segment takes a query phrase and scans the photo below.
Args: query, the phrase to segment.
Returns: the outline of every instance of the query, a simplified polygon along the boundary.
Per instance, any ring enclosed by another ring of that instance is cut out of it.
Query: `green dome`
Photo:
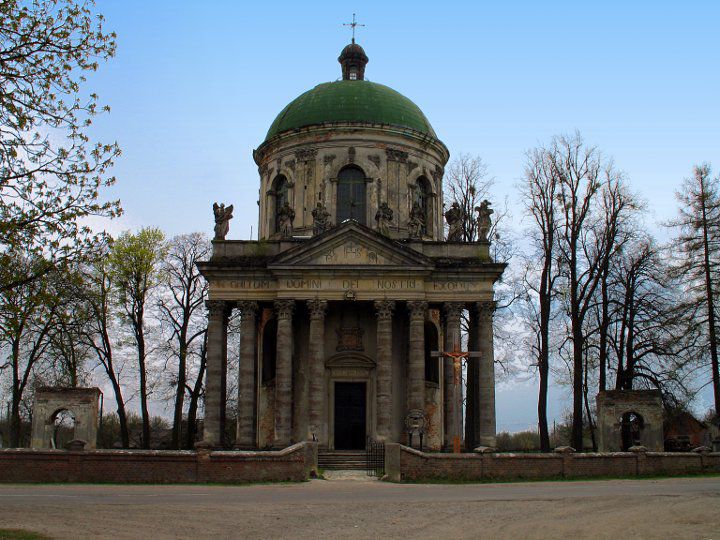
[[[427,119],[418,106],[401,94],[386,86],[364,80],[341,80],[334,82],[321,84],[299,96],[283,109],[269,128],[266,138],[268,140],[283,132],[304,127],[332,123],[356,123],[379,124],[408,128],[436,138],[436,134]]]

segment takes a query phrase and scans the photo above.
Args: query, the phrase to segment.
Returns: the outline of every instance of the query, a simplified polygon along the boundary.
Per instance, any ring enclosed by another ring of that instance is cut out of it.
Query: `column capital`
[[[241,311],[241,315],[243,319],[246,317],[253,317],[256,315],[258,308],[258,303],[254,301],[239,301],[237,304],[237,308]]]
[[[376,315],[379,320],[388,320],[392,318],[393,311],[395,307],[395,301],[391,300],[375,300],[374,305],[376,311]]]
[[[328,302],[325,300],[316,300],[307,300],[306,302],[308,309],[310,313],[311,319],[324,319],[326,313]]]
[[[428,303],[424,301],[408,301],[407,305],[410,312],[410,320],[424,319],[426,315],[428,307]]]
[[[478,315],[481,320],[491,320],[494,312],[497,307],[497,303],[494,301],[479,301],[474,304],[476,310]]]
[[[447,302],[443,304],[443,309],[446,319],[456,321],[460,319],[462,311],[465,307],[463,303],[459,302]]]
[[[205,303],[206,307],[208,310],[208,318],[217,318],[227,316],[231,308],[228,302],[221,300],[207,300]]]
[[[277,313],[278,319],[291,319],[295,306],[295,300],[277,300],[274,302],[274,306]]]

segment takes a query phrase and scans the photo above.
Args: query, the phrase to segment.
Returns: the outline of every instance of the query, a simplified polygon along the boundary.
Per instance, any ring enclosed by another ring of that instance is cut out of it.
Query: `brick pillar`
[[[409,410],[417,410],[424,411],[425,383],[424,384],[425,372],[425,354],[424,325],[428,306],[427,302],[419,301],[408,302],[408,308],[410,317],[409,330],[409,340],[408,387],[407,404]]]
[[[308,440],[321,440],[322,434],[323,420],[325,416],[324,405],[325,350],[325,316],[328,302],[324,300],[308,300],[307,304],[310,315],[309,338],[309,420],[307,436]]]
[[[256,447],[255,432],[255,398],[256,376],[256,344],[257,340],[256,319],[258,303],[250,301],[244,301],[237,304],[241,311],[239,372],[238,385],[237,425],[236,448],[249,449]]]
[[[496,305],[494,301],[487,302],[480,302],[476,304],[478,312],[478,323],[477,330],[479,350],[481,354],[478,365],[478,390],[477,409],[478,443],[483,446],[496,447],[495,381],[494,364],[493,325],[493,315]]]
[[[277,300],[274,305],[277,312],[276,369],[275,408],[275,423],[274,446],[281,448],[289,446],[291,442],[292,424],[292,373],[293,339],[292,317],[294,306],[294,300]]]
[[[453,437],[462,433],[455,433],[459,428],[462,395],[461,388],[456,388],[454,382],[454,364],[451,358],[443,357],[444,395],[444,443],[447,448],[453,448]],[[460,303],[444,303],[445,323],[445,351],[461,350],[461,315],[464,305]]]
[[[392,389],[392,319],[395,302],[391,300],[379,300],[374,303],[377,319],[377,329],[376,333],[377,345],[376,355],[377,367],[377,436],[379,440],[390,441],[392,430],[392,401],[391,397]]]
[[[229,309],[226,301],[210,300],[205,303],[208,309],[208,333],[205,393],[205,412],[203,426],[203,445],[211,447],[221,447],[223,442],[224,419],[225,395],[225,378],[223,371],[226,365],[227,339],[227,329]]]

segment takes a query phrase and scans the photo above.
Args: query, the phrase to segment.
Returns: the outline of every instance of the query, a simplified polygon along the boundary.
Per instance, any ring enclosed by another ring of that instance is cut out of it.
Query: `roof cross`
[[[367,25],[361,24],[356,22],[356,15],[357,14],[353,13],[353,18],[352,23],[343,23],[343,26],[347,26],[352,28],[352,42],[354,45],[355,41],[355,33],[356,27],[364,27]]]

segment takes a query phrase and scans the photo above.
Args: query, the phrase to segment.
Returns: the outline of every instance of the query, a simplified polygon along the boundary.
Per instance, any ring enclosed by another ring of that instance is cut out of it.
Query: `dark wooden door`
[[[335,449],[339,450],[348,449],[365,449],[366,427],[366,384],[353,382],[335,382],[334,431]]]

